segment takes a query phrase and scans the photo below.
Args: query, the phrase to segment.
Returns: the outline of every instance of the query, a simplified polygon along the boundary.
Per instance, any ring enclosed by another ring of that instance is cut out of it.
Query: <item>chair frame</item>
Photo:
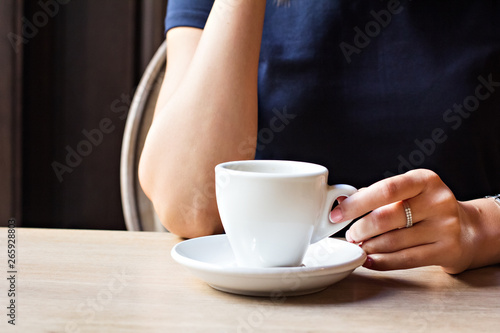
[[[122,207],[126,226],[128,231],[140,231],[144,230],[144,221],[141,221],[141,217],[139,203],[137,195],[140,188],[138,180],[137,170],[139,154],[143,147],[139,144],[140,130],[143,125],[146,107],[150,98],[150,94],[157,83],[160,72],[166,68],[166,41],[164,41],[158,49],[149,63],[141,79],[133,98],[129,111],[125,127],[121,151],[120,170],[120,179],[122,203]]]

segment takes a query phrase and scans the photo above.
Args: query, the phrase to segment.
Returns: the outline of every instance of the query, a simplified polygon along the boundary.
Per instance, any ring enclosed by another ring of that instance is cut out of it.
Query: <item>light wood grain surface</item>
[[[217,291],[191,275],[186,269],[172,260],[169,250],[182,239],[167,233],[43,229],[25,229],[17,228],[16,326],[8,325],[6,313],[8,281],[3,277],[0,287],[2,313],[0,326],[2,332],[266,332],[497,332],[500,325],[500,266],[495,266],[466,272],[457,276],[449,276],[436,267],[429,267],[403,271],[377,272],[359,268],[347,278],[323,291],[312,295],[278,299],[239,296]],[[4,274],[7,274],[7,228],[0,228]]]

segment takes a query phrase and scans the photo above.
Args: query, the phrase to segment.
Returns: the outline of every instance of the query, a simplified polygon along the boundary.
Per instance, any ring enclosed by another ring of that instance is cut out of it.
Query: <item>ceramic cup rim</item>
[[[215,170],[225,172],[231,175],[240,177],[263,178],[295,178],[314,177],[323,175],[328,172],[327,168],[321,165],[309,162],[286,160],[241,160],[239,161],[233,161],[221,163],[216,166]],[[275,172],[267,171],[257,171],[245,169],[240,169],[245,166],[262,167],[276,166],[277,165],[283,167],[288,166],[288,167],[292,166],[298,169],[291,171],[279,171]]]

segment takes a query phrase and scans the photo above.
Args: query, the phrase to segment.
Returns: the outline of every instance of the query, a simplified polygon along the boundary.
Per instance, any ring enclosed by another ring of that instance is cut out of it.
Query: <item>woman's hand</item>
[[[440,265],[447,273],[456,274],[467,269],[500,262],[500,207],[491,199],[481,199],[465,202],[458,202],[451,191],[433,171],[420,169],[410,171],[404,174],[382,180],[344,200],[331,213],[331,222],[338,222],[358,217],[370,212],[353,224],[346,234],[347,241],[358,243],[368,255],[365,267],[377,270],[403,269],[429,265]],[[404,207],[403,200],[411,209],[413,226],[407,228],[407,218]]]

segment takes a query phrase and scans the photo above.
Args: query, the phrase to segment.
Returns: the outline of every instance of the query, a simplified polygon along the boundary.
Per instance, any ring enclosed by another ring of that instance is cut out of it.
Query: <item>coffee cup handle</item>
[[[313,235],[311,239],[311,244],[315,243],[325,238],[330,236],[339,231],[348,225],[352,220],[341,222],[343,223],[334,223],[330,222],[329,215],[332,207],[335,201],[339,197],[344,196],[348,197],[357,192],[357,189],[352,186],[343,184],[336,184],[328,187],[325,203],[324,211],[321,219],[319,223],[315,229]]]

